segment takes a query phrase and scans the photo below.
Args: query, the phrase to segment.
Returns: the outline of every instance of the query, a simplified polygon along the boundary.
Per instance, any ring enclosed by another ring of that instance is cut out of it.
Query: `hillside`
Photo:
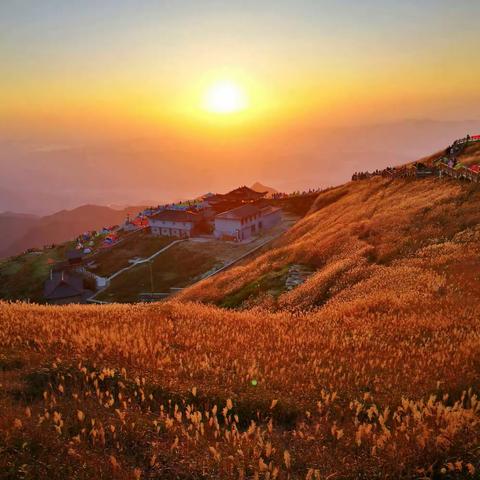
[[[16,239],[21,238],[31,227],[37,223],[40,217],[32,215],[9,212],[0,213],[0,232],[3,232],[0,236],[0,259],[3,255],[1,254],[8,249]]]
[[[86,205],[70,210],[62,210],[54,214],[42,217],[35,217],[35,221],[16,220],[16,228],[2,230],[2,240],[0,244],[0,258],[17,254],[29,248],[40,248],[45,245],[61,243],[73,239],[85,231],[101,229],[103,227],[122,223],[128,214],[133,215],[145,207],[139,206],[133,206],[118,210],[107,207],[94,205]],[[22,227],[17,225],[22,222]]]
[[[272,296],[260,288],[248,295],[248,306],[259,305],[273,309],[310,309],[323,306],[332,307],[338,304],[361,302],[368,298],[377,298],[379,308],[391,308],[393,304],[428,309],[447,293],[451,294],[459,289],[472,295],[480,293],[477,280],[480,266],[477,253],[480,239],[480,213],[478,209],[480,191],[475,184],[463,184],[450,180],[387,180],[379,177],[369,180],[350,183],[319,195],[308,216],[301,220],[264,255],[213,278],[197,284],[179,295],[178,299],[220,303],[227,297],[237,295],[252,284],[294,264],[307,265],[316,272],[302,285],[291,291],[281,291]]]
[[[64,261],[66,251],[73,249],[75,245],[73,242],[68,242],[51,249],[47,249],[41,252],[32,252],[0,260],[0,298],[6,301],[28,301],[41,303],[45,301],[44,296],[44,283],[48,277],[52,266],[51,263]]]
[[[276,242],[272,249],[255,259],[185,290],[173,301],[147,305],[45,307],[25,304],[0,304],[0,382],[4,387],[0,396],[0,446],[0,466],[11,472],[28,471],[31,477],[65,478],[78,475],[111,478],[219,479],[223,478],[296,479],[341,478],[473,478],[479,467],[479,412],[480,286],[480,237],[479,186],[452,180],[374,179],[348,183],[320,194],[308,214]],[[312,273],[301,286],[285,292],[279,279],[292,264],[302,265]],[[229,310],[187,300],[224,304],[228,299]]]
[[[468,285],[461,283],[466,290],[479,291],[474,275],[479,264],[474,252],[478,250],[480,215],[479,209],[480,190],[477,185],[453,180],[433,178],[420,180],[390,179],[378,177],[368,180],[348,183],[319,194],[309,213],[291,229],[265,254],[213,278],[197,284],[181,293],[178,299],[221,304],[236,297],[246,302],[244,306],[260,305],[270,309],[309,309],[357,297],[361,299],[371,288],[375,288],[379,277],[387,276],[391,280],[384,287],[395,286],[398,279],[403,287],[398,289],[405,293],[405,281],[410,278],[412,293],[429,284],[428,276],[435,278],[442,269],[442,264],[436,264],[436,257],[443,258],[444,263],[467,265],[471,273]],[[303,265],[316,272],[304,284],[290,292],[285,289],[285,273],[290,265]],[[480,144],[472,144],[458,158],[465,166],[480,162]],[[420,160],[428,165],[443,155],[442,151]],[[415,281],[419,273],[423,281],[418,286]],[[277,285],[269,292],[262,286],[272,287],[272,282]],[[452,278],[454,289],[458,278]]]

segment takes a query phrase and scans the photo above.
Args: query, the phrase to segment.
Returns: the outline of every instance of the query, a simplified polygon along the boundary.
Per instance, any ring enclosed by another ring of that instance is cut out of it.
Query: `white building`
[[[281,209],[269,206],[260,207],[252,204],[247,204],[222,213],[215,216],[215,227],[214,234],[216,238],[242,241],[247,239],[273,227],[281,221]]]
[[[170,210],[164,210],[152,216],[148,219],[152,234],[156,236],[170,236],[182,238],[190,237],[194,231],[199,221],[200,217],[198,214],[188,211]]]

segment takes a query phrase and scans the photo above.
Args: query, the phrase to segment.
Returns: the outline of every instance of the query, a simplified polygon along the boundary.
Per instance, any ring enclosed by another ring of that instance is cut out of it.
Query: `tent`
[[[118,241],[118,236],[116,233],[112,232],[107,235],[103,241],[103,246],[106,247],[112,246],[114,244]]]
[[[145,228],[149,226],[148,219],[144,217],[138,217],[131,221],[131,223],[136,226],[134,227],[141,228]]]

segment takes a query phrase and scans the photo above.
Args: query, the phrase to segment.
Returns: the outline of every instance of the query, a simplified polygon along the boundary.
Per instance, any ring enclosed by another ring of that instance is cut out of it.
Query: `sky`
[[[480,128],[480,63],[475,61],[480,43],[480,2],[473,0],[364,0],[319,0],[207,1],[113,0],[72,2],[63,0],[1,0],[0,5],[0,170],[0,212],[3,206],[27,208],[30,201],[54,209],[56,204],[90,202],[117,203],[185,196],[234,186],[236,180],[272,182],[287,190],[343,181],[360,146],[359,161],[381,162],[381,155],[396,155],[399,160],[448,143],[463,127]],[[249,100],[245,108],[226,114],[205,110],[205,98],[213,84],[228,80]],[[385,136],[375,137],[367,147],[352,142],[335,152],[330,144],[340,131],[371,126],[370,135],[380,125],[390,125],[385,132],[407,135],[404,141],[385,146]],[[410,122],[423,122],[416,138]]]

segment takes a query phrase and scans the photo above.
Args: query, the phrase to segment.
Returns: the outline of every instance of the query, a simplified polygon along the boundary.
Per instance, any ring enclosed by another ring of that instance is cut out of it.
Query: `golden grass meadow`
[[[0,0],[0,480],[480,480],[480,61],[480,0],[155,0]]]
[[[479,324],[480,233],[477,186],[448,180],[373,180],[352,182],[320,194],[310,212],[266,252],[218,276],[196,284],[169,301],[155,304],[84,306],[44,306],[21,303],[0,303],[0,478],[229,479],[284,479],[477,478],[480,467]],[[317,269],[302,286],[274,297],[263,291],[235,309],[220,308],[214,304],[256,279],[294,263],[307,264]]]

